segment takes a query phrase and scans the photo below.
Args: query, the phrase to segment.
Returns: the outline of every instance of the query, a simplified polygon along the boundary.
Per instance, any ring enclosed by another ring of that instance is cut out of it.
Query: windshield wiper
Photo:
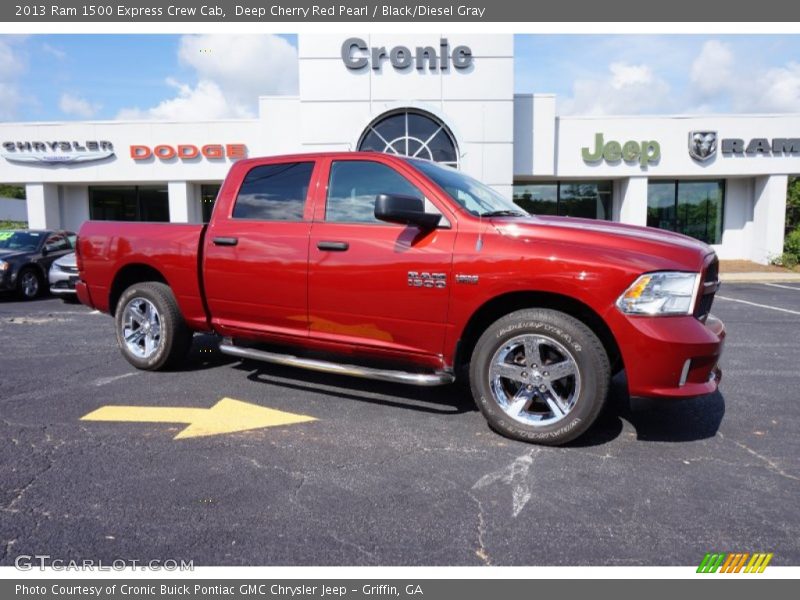
[[[484,213],[481,213],[480,217],[491,217],[514,216],[527,216],[527,214],[521,211],[517,211],[513,210],[504,209],[502,210],[497,210]]]

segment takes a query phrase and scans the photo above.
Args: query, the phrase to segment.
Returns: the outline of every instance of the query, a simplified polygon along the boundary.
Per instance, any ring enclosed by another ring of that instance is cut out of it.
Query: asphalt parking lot
[[[461,387],[420,389],[310,373],[224,357],[215,350],[213,337],[196,337],[189,365],[178,373],[136,372],[117,352],[111,318],[52,298],[23,304],[8,297],[0,300],[0,564],[13,564],[16,555],[48,554],[61,559],[193,560],[195,565],[484,565],[697,565],[707,551],[774,552],[773,565],[800,565],[800,362],[800,285],[728,284],[721,289],[713,310],[729,327],[720,393],[682,403],[630,403],[617,379],[606,412],[588,434],[567,448],[543,448],[507,440],[492,432]],[[121,405],[207,409],[226,397],[316,420],[212,436],[173,439],[186,424],[163,422],[94,422],[80,419],[102,407]]]

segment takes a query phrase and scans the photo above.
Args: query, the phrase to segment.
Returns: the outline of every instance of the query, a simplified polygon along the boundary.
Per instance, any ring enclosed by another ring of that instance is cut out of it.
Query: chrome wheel
[[[33,271],[28,270],[23,273],[21,277],[20,284],[24,298],[35,298],[39,291],[39,279]]]
[[[161,317],[153,302],[141,297],[134,297],[125,305],[122,320],[122,338],[128,350],[136,357],[147,359],[157,352],[162,343]]]
[[[489,383],[494,401],[510,417],[516,421],[533,426],[546,426],[565,418],[573,409],[580,394],[581,380],[575,357],[565,346],[549,336],[538,334],[523,334],[508,340],[494,353],[489,371]]]

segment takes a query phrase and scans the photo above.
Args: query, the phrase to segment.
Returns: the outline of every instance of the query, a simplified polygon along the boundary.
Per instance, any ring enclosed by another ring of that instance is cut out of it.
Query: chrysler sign
[[[28,163],[61,164],[86,163],[105,159],[114,155],[114,147],[110,141],[102,140],[89,140],[84,142],[72,141],[5,141],[0,144],[0,155],[10,162]]]

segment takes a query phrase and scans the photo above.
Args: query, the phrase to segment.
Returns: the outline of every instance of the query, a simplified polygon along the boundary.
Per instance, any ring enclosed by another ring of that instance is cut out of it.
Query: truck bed
[[[173,291],[185,320],[191,329],[206,330],[210,328],[203,302],[199,277],[199,263],[201,243],[206,226],[201,224],[88,221],[81,227],[79,241],[79,268],[93,305],[100,311],[114,313],[116,300],[127,285],[124,284],[126,275],[148,269],[154,269],[161,273]]]

